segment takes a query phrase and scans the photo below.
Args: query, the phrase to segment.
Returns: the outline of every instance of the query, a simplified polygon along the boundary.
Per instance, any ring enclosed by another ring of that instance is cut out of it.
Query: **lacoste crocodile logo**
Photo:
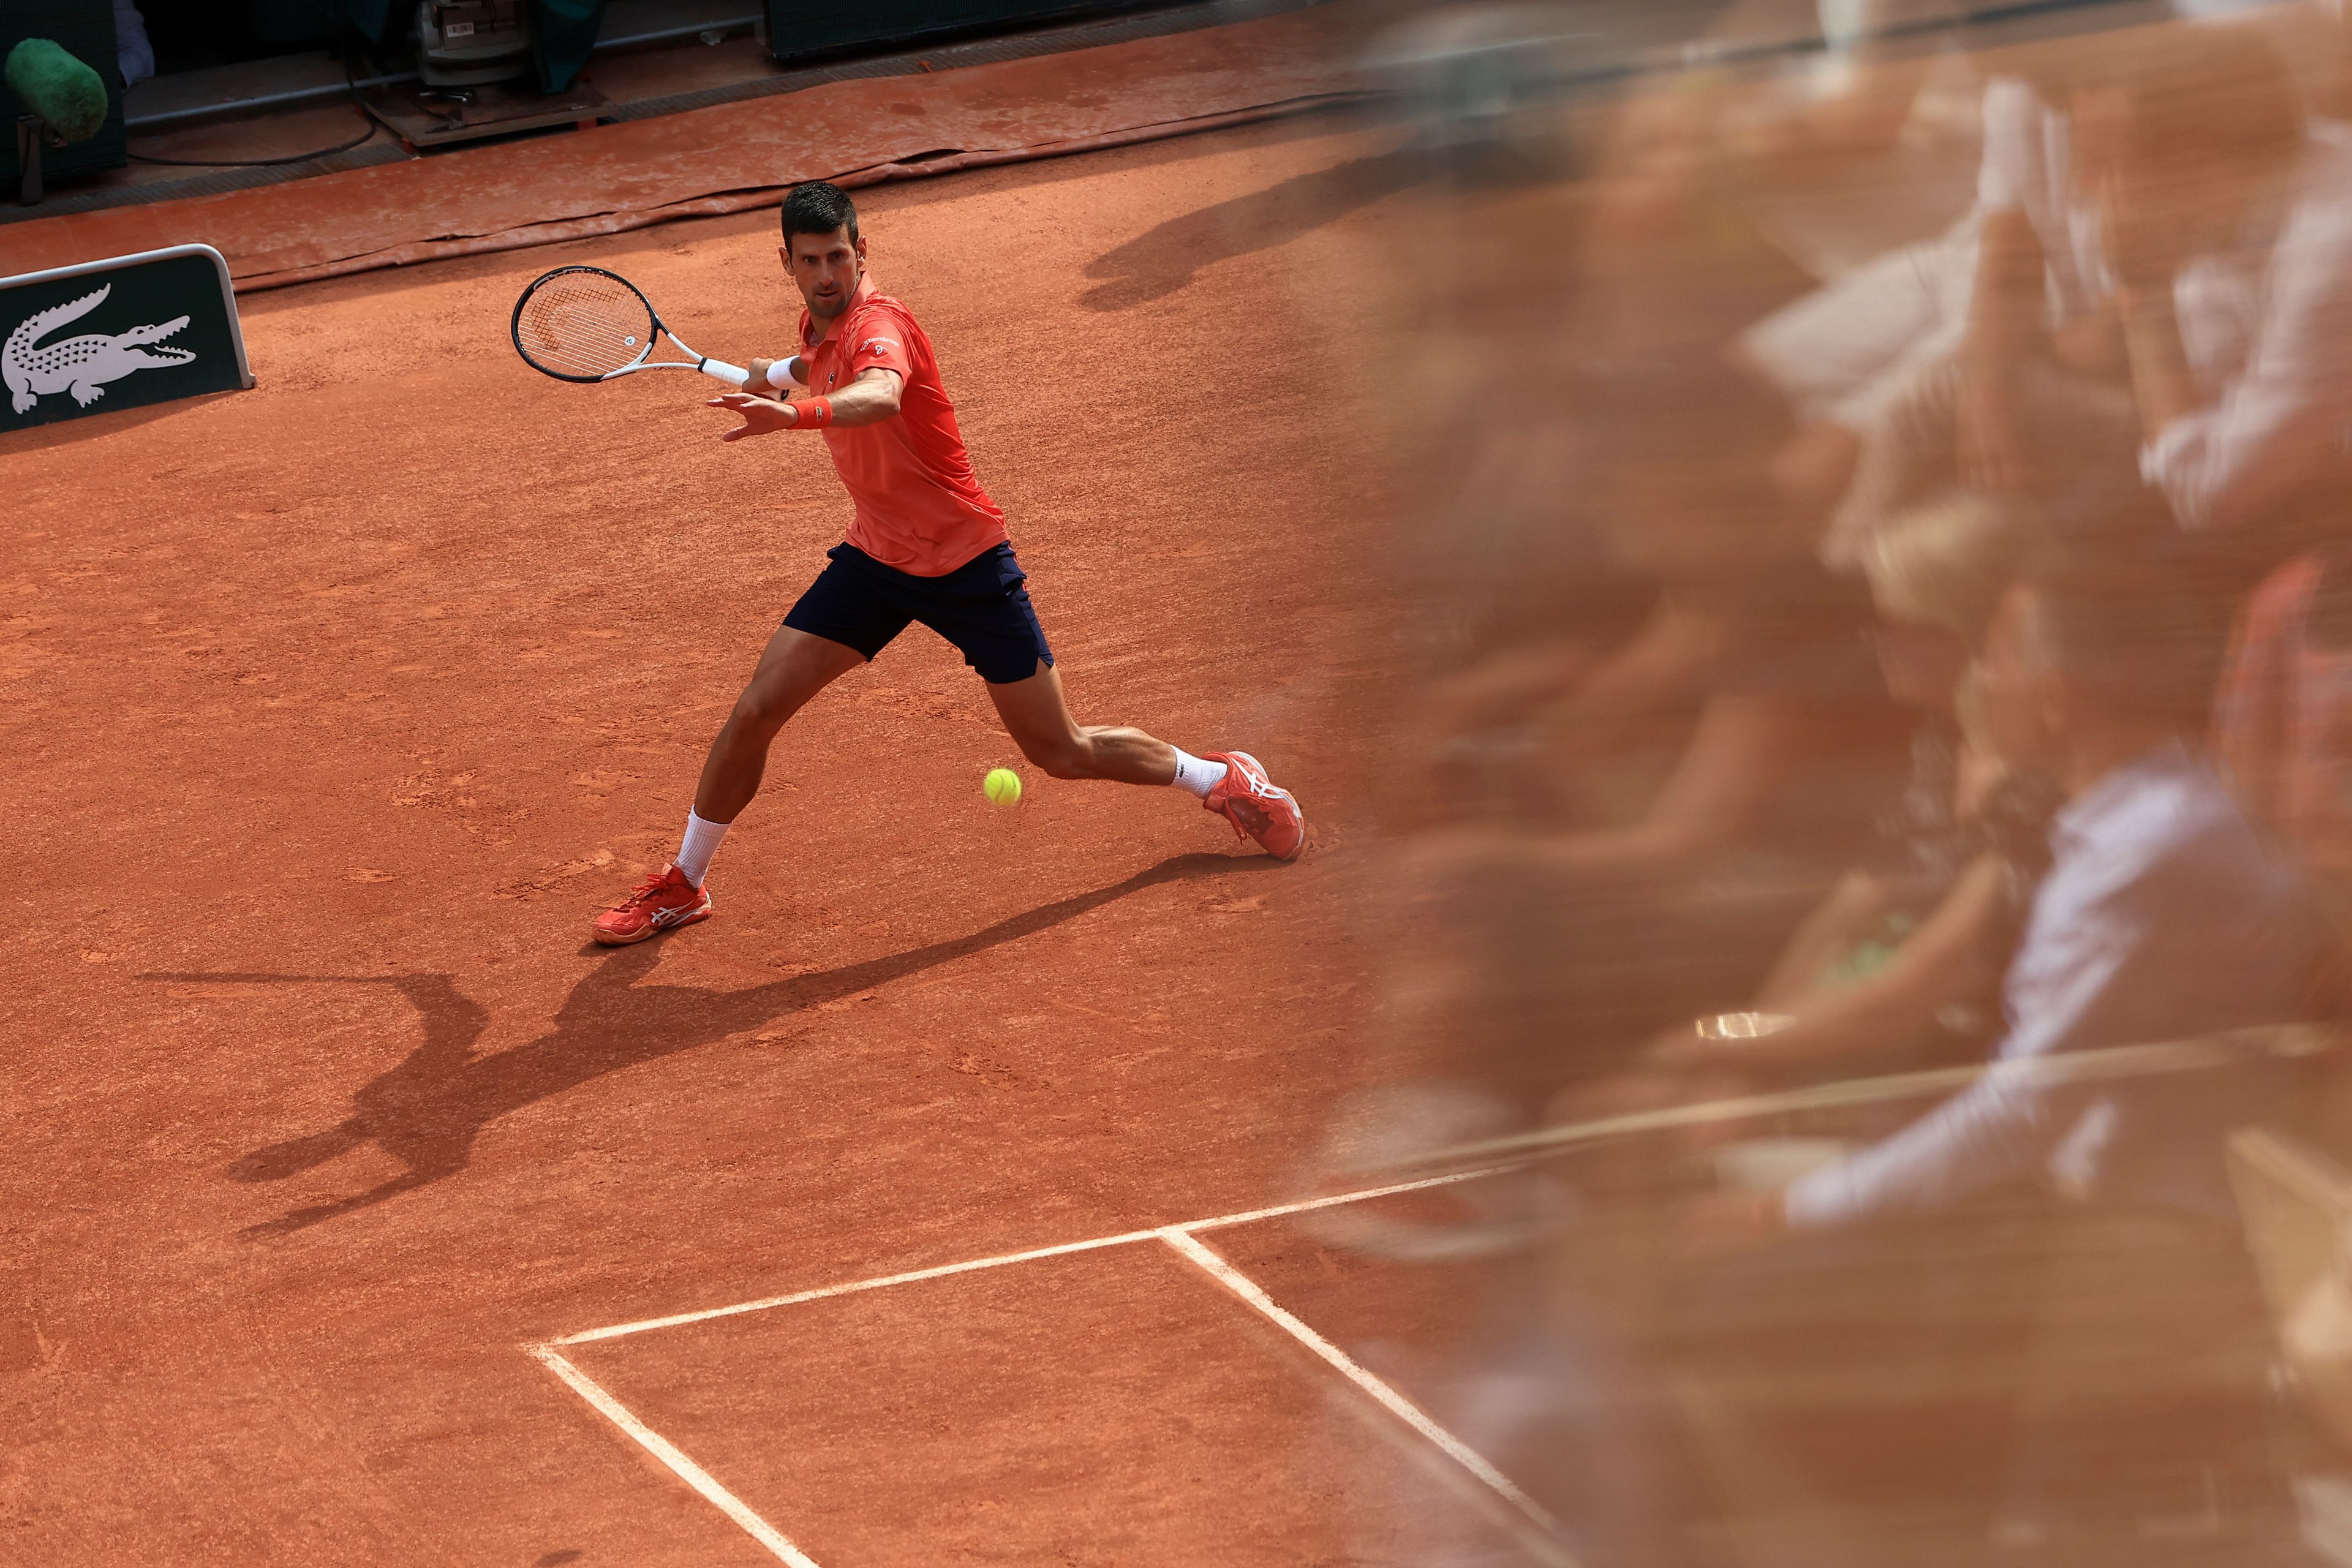
[[[67,392],[85,409],[103,395],[104,385],[147,368],[189,363],[196,357],[192,352],[170,347],[149,347],[185,328],[191,319],[184,314],[163,324],[136,327],[117,334],[91,334],[40,344],[40,338],[99,308],[110,293],[110,283],[84,297],[32,315],[15,328],[0,348],[0,378],[10,393],[12,408],[19,415],[32,411],[42,395]]]

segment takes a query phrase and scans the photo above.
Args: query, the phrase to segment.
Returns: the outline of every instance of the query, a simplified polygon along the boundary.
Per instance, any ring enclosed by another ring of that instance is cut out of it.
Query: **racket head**
[[[567,266],[546,273],[528,286],[515,304],[509,331],[519,355],[534,369],[559,381],[596,384],[646,359],[661,324],[643,292],[617,274],[592,266]]]

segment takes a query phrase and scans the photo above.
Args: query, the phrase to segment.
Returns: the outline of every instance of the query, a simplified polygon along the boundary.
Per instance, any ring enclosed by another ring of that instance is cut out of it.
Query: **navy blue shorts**
[[[911,622],[921,622],[958,648],[984,682],[1005,685],[1028,679],[1054,660],[1010,543],[1000,543],[949,574],[931,577],[913,575],[885,565],[845,542],[828,551],[829,563],[784,617],[783,626],[850,647],[870,661]]]

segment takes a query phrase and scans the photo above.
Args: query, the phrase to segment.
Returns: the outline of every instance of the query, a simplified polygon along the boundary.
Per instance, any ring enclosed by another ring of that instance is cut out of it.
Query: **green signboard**
[[[226,265],[220,254],[207,245],[183,246],[0,279],[0,433],[66,418],[252,386],[247,366]]]

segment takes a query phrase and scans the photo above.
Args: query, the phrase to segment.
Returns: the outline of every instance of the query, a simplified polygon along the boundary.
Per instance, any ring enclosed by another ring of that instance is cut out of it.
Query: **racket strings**
[[[615,372],[640,358],[651,341],[655,321],[640,297],[619,279],[585,272],[562,275],[544,280],[525,300],[516,324],[518,344],[531,363],[561,374],[595,376]]]

